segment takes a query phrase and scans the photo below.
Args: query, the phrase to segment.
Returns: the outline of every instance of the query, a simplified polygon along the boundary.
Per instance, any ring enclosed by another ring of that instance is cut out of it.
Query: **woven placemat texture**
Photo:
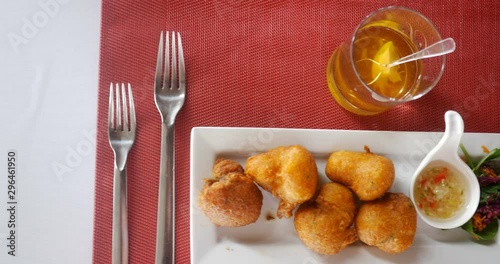
[[[138,128],[137,139],[128,161],[128,171],[130,263],[154,263],[161,124],[160,116],[154,104],[153,87],[157,50],[160,30],[181,31],[184,46],[188,95],[184,107],[178,116],[175,129],[176,181],[176,263],[190,263],[189,215],[190,131],[195,126],[269,127],[411,131],[444,131],[443,115],[448,110],[456,110],[463,116],[466,132],[500,132],[500,112],[498,108],[500,96],[500,54],[498,33],[500,29],[500,2],[495,0],[472,1],[377,1],[373,0],[303,1],[250,1],[230,0],[208,1],[167,1],[103,0],[102,7],[98,117],[98,128],[95,196],[94,263],[111,263],[112,186],[113,182],[113,154],[108,144],[107,131],[109,82],[130,82],[133,88],[136,106]],[[387,5],[402,5],[419,11],[432,20],[444,37],[453,37],[458,45],[456,51],[448,56],[444,75],[436,88],[420,99],[376,116],[367,117],[357,116],[341,109],[331,97],[325,80],[325,68],[332,51],[351,34],[358,23],[370,12]]]

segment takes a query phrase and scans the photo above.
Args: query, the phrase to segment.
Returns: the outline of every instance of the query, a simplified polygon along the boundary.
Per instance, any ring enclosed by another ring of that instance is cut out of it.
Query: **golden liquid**
[[[368,25],[358,30],[352,52],[353,61],[360,78],[372,91],[381,96],[395,100],[409,96],[416,87],[416,83],[421,71],[421,61],[410,62],[390,67],[386,65],[418,50],[410,38],[398,29],[399,25],[389,21],[379,21]],[[365,90],[355,74],[344,69],[350,66],[350,56],[341,53],[341,47],[335,51],[330,60],[327,70],[328,85],[332,94],[338,103],[351,112],[363,115],[377,114],[386,110],[394,104],[378,102],[368,92],[359,90]]]

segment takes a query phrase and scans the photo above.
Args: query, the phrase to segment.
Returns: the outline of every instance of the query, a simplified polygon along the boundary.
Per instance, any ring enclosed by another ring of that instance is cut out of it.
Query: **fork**
[[[166,44],[164,48],[164,36],[162,31],[160,36],[155,77],[154,93],[155,103],[161,115],[162,121],[161,144],[160,170],[158,208],[155,264],[175,263],[175,257],[174,253],[175,245],[175,190],[174,167],[174,124],[177,115],[184,103],[186,93],[184,57],[180,33],[172,32],[172,42],[171,53],[172,57],[171,68],[169,64],[170,45],[169,44],[170,34],[167,30],[165,40]],[[177,69],[177,55],[179,60],[179,64]],[[176,36],[177,38],[178,47],[176,49]]]
[[[124,83],[121,84],[121,93],[118,83],[113,90],[113,83],[110,83],[110,90],[108,120],[108,130],[109,142],[114,154],[114,176],[113,199],[113,214],[112,237],[112,264],[121,264],[128,263],[128,230],[127,189],[127,175],[126,164],[128,154],[134,143],[136,132],[136,117],[131,85],[128,83],[128,104]]]

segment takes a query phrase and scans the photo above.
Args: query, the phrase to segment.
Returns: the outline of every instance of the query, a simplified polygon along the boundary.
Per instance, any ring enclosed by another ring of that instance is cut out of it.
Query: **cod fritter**
[[[329,255],[337,253],[347,246],[357,241],[355,229],[352,226],[356,212],[356,205],[354,195],[349,189],[342,185],[337,183],[325,183],[321,188],[318,195],[315,200],[302,204],[296,212],[294,222],[297,233],[299,237],[306,246],[317,253]]]
[[[245,175],[242,166],[235,161],[224,159],[217,159],[214,165],[212,178],[204,179],[205,183],[198,197],[198,206],[215,225],[229,227],[238,227],[247,225],[256,222],[260,215],[261,211],[263,197],[261,192],[252,180]]]
[[[409,248],[413,242],[417,226],[417,214],[414,206],[411,200],[405,195],[401,193],[387,193],[382,198],[372,201],[363,203],[360,207],[355,222],[356,231],[360,240],[369,245],[377,247],[384,251],[392,254],[402,252]]]
[[[361,201],[369,201],[380,197],[386,193],[393,184],[395,176],[395,171],[393,162],[389,159],[385,157],[371,153],[344,151],[335,151],[328,158],[325,170],[326,175],[331,181],[341,183],[351,189],[358,197]]]
[[[281,217],[289,218],[293,215],[293,210],[299,205],[312,198],[317,190],[318,178],[317,165],[311,153],[306,149],[298,144],[293,146],[280,147],[252,156],[247,160],[245,169],[247,175],[265,190],[269,191],[276,197],[280,199],[277,215],[280,219]]]

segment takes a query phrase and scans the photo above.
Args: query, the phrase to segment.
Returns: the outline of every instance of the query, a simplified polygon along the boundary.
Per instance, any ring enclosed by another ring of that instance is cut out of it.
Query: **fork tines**
[[[111,83],[110,86],[109,108],[108,115],[108,126],[110,130],[117,131],[130,131],[135,130],[136,123],[135,116],[135,110],[133,98],[132,89],[130,83],[128,83],[128,96],[127,95],[124,82],[121,85],[121,90],[117,82],[113,88],[113,83]],[[128,106],[130,109],[130,120],[129,115]],[[127,96],[129,98],[127,103]]]
[[[155,89],[168,89],[170,90],[183,89],[185,81],[185,68],[183,50],[182,42],[180,33],[166,31],[164,38],[164,33],[162,30],[160,37],[155,78]],[[170,65],[170,54],[172,60]],[[177,66],[177,58],[179,62]],[[178,70],[180,74],[176,74]],[[169,44],[171,39],[171,45]]]

